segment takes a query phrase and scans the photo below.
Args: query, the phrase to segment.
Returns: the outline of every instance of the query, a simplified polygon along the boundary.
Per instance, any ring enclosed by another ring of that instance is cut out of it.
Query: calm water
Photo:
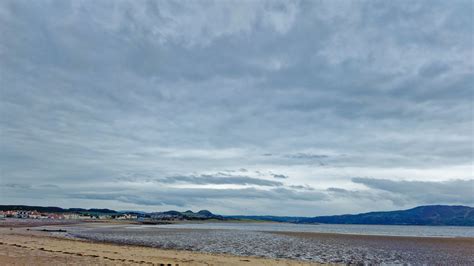
[[[331,233],[367,235],[405,236],[434,237],[474,237],[474,227],[439,226],[407,226],[385,225],[347,225],[325,224],[310,225],[279,223],[204,223],[202,224],[182,224],[162,225],[140,226],[139,227],[175,228],[200,229],[220,229],[254,231],[268,231],[291,232],[308,232]]]

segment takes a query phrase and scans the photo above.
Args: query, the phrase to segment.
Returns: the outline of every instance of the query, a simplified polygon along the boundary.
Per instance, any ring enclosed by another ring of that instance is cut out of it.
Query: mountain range
[[[474,208],[465,206],[431,205],[427,206],[421,206],[406,210],[378,212],[372,212],[357,214],[352,214],[328,216],[306,217],[289,217],[267,216],[230,216],[228,217],[239,219],[260,220],[280,222],[286,222],[306,224],[324,223],[333,224],[369,224],[392,225],[442,225],[465,226],[474,226]]]
[[[456,206],[433,205],[429,206],[421,206],[406,210],[382,212],[373,212],[351,215],[322,216],[310,218],[304,218],[296,222],[300,223],[320,223],[343,224],[378,224],[401,225],[449,225],[474,226],[474,208],[466,206]]]

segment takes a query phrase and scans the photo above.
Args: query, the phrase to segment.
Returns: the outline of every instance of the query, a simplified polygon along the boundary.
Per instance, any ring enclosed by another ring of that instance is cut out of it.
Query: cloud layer
[[[472,2],[460,0],[448,3],[444,1],[388,2],[359,1],[350,3],[339,1],[214,1],[192,2],[166,1],[7,1],[0,2],[0,152],[1,202],[55,205],[61,199],[69,207],[103,206],[119,209],[205,208],[225,213],[258,213],[298,215],[314,215],[409,207],[419,204],[472,204],[473,176],[473,31]]]

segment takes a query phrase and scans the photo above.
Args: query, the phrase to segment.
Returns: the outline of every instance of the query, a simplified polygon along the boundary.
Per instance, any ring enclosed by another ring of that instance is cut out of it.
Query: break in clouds
[[[318,215],[406,208],[424,204],[474,204],[473,149],[473,5],[471,1],[433,1],[399,2],[353,1],[10,1],[0,2],[0,200],[3,204],[60,205],[64,207],[103,207],[132,210],[205,209],[224,214]]]

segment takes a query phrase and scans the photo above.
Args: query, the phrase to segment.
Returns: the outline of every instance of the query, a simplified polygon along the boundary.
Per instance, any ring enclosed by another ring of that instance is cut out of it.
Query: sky
[[[2,0],[0,4],[0,204],[15,204],[153,211],[207,209],[220,214],[259,214],[309,216],[403,209],[430,204],[474,205],[473,10],[473,1],[259,1],[156,1]]]

